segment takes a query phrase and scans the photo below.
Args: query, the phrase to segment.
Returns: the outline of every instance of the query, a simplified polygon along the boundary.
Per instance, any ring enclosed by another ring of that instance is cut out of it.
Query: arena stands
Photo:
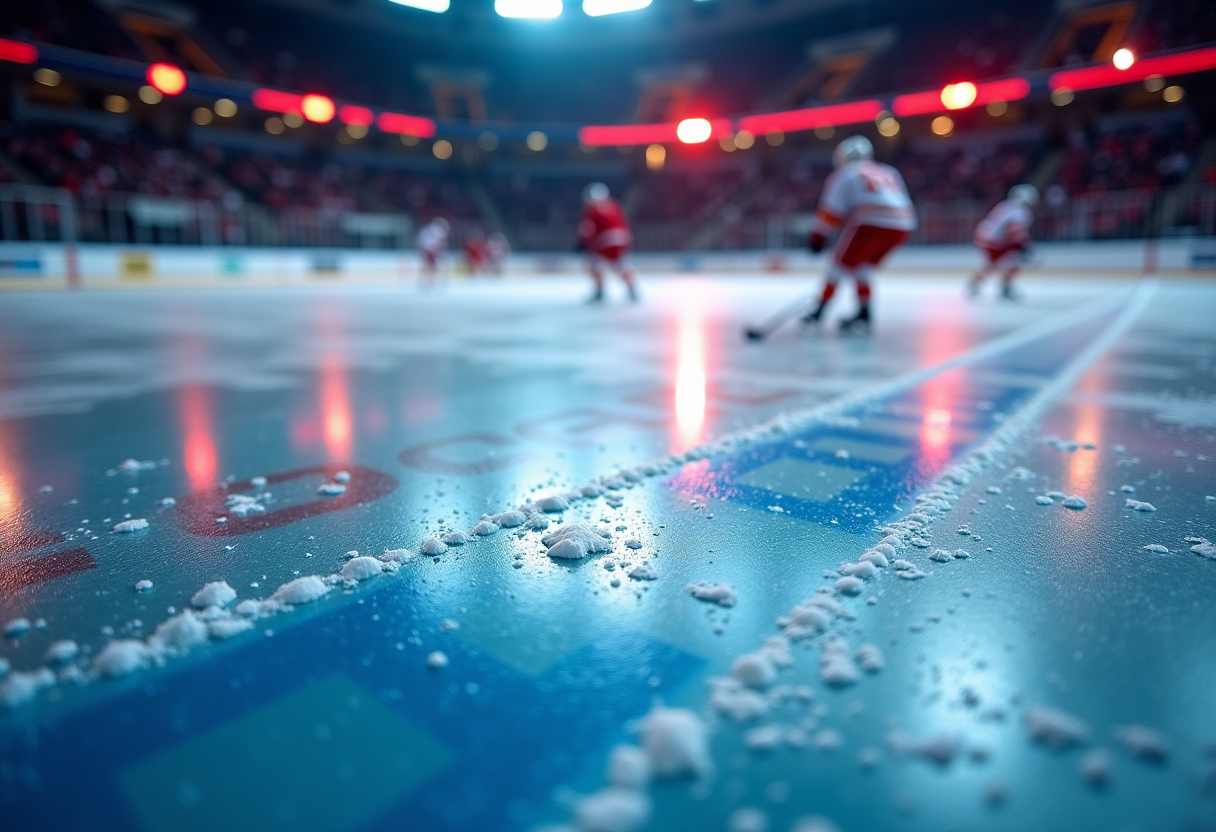
[[[1053,66],[1085,61],[1119,23],[1121,39],[1142,53],[1216,42],[1216,12],[1189,0],[1137,0],[1085,29],[1085,16],[1043,0],[975,6],[956,0],[939,0],[932,16],[901,4],[881,2],[815,11],[792,21],[685,39],[673,65],[655,68],[644,39],[594,53],[604,60],[579,60],[577,52],[596,46],[573,28],[565,51],[524,56],[487,42],[494,30],[480,18],[467,24],[477,48],[463,68],[434,63],[461,34],[457,23],[433,31],[443,45],[426,46],[427,21],[412,35],[359,23],[360,9],[327,15],[291,14],[289,25],[274,26],[277,6],[221,0],[175,16],[158,41],[133,23],[124,3],[53,0],[36,14],[28,3],[0,9],[0,34],[146,63],[162,45],[172,58],[198,47],[187,69],[235,83],[328,93],[343,100],[437,118],[439,135],[425,140],[338,122],[291,125],[245,100],[222,118],[210,109],[220,92],[162,101],[106,76],[31,77],[32,68],[0,63],[12,91],[0,122],[0,185],[25,189],[12,199],[62,203],[59,193],[29,191],[36,183],[121,216],[79,225],[97,238],[133,234],[145,219],[169,227],[172,217],[226,216],[225,243],[291,238],[318,245],[349,239],[350,228],[409,228],[438,215],[453,221],[455,238],[472,229],[505,230],[516,250],[566,250],[574,239],[582,190],[589,181],[606,181],[630,212],[639,249],[725,248],[799,245],[828,172],[831,147],[844,136],[858,131],[874,138],[881,158],[901,170],[922,216],[918,242],[966,242],[975,220],[1018,181],[1033,181],[1045,192],[1041,233],[1059,238],[1203,232],[1207,195],[1216,185],[1211,74],[1154,81],[1055,100],[1046,87]],[[730,137],[691,149],[674,143],[649,164],[646,147],[594,148],[575,144],[578,124],[762,112],[778,99],[797,107],[876,96],[889,107],[896,93],[935,88],[948,81],[1036,71],[1034,92],[1022,102],[960,113],[939,131],[932,114],[905,116],[883,137],[871,122],[736,143]],[[855,47],[859,31],[867,45],[848,71],[823,84],[822,57]],[[286,213],[308,234],[284,237],[275,216]],[[409,236],[394,230],[371,236],[377,245]],[[533,148],[526,124],[552,135]],[[183,242],[206,236],[200,231],[165,238]],[[150,211],[148,199],[181,203]]]

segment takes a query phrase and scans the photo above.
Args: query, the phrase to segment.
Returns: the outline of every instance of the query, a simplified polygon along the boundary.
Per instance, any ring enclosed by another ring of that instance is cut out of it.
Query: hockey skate
[[[842,333],[851,333],[860,331],[866,334],[870,332],[871,321],[868,307],[861,307],[855,316],[840,321],[839,327]]]
[[[1002,288],[1001,295],[1003,300],[1014,302],[1020,302],[1022,299],[1020,294],[1014,291],[1013,287],[1011,285],[1007,285]]]
[[[801,330],[805,333],[811,332],[818,328],[822,314],[824,310],[824,304],[820,303],[812,310],[799,319],[799,325]]]

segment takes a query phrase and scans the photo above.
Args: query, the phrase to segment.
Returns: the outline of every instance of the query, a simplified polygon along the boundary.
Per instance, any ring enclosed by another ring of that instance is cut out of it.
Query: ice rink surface
[[[643,718],[660,702],[704,719],[709,756],[684,732],[691,775],[606,794],[626,814],[649,808],[649,830],[786,832],[801,818],[822,815],[842,830],[1198,830],[1216,827],[1216,549],[1216,326],[1216,284],[1194,281],[1073,281],[1041,275],[1023,284],[1023,302],[965,301],[959,281],[916,276],[879,280],[872,337],[783,330],[765,343],[744,343],[739,334],[809,286],[796,278],[645,279],[642,305],[584,306],[585,284],[571,279],[462,283],[424,294],[415,289],[2,295],[0,309],[0,621],[13,623],[0,649],[9,666],[0,697],[0,827],[12,830],[527,830],[551,824],[614,832],[594,803],[612,747],[645,740],[652,765],[663,761]],[[508,527],[432,556],[416,554],[422,541],[585,483],[596,486],[546,516],[549,528]],[[607,529],[606,551],[571,560],[548,556],[541,537],[575,521]],[[203,584],[224,580],[236,601],[182,616]],[[888,566],[840,572],[886,537]],[[693,597],[696,582],[733,588],[733,607]],[[778,635],[751,670],[731,666]],[[124,534],[113,526],[142,518],[150,527]],[[833,313],[852,311],[847,286]]]

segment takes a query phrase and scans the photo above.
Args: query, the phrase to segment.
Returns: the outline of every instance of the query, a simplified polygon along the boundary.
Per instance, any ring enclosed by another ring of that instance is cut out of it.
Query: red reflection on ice
[[[192,491],[211,487],[216,482],[217,456],[211,419],[209,390],[201,385],[189,385],[180,390],[180,411],[184,444],[183,453],[187,475]]]
[[[929,408],[925,410],[920,431],[921,442],[927,448],[938,450],[949,447],[952,437],[952,415],[949,410],[942,408]]]
[[[11,425],[5,426],[0,422],[0,526],[8,536],[14,536],[20,533],[23,516],[23,508],[15,460],[9,452],[10,434],[14,429]]]
[[[324,440],[330,459],[334,461],[347,461],[350,457],[352,438],[352,420],[346,370],[339,357],[330,355],[322,357],[321,366],[321,383],[320,387],[323,431]]]
[[[706,405],[707,365],[708,361],[705,312],[695,295],[700,291],[695,284],[689,286],[678,312],[676,362],[674,396],[675,432],[672,442],[672,452],[679,453],[703,442]]]
[[[1081,448],[1068,455],[1065,488],[1068,493],[1085,495],[1092,489],[1099,456],[1094,451]],[[1094,445],[1101,447],[1105,413],[1099,405],[1080,403],[1073,408],[1074,422],[1071,438],[1081,445]],[[1101,363],[1084,375],[1077,387],[1078,399],[1105,392],[1106,386]]]

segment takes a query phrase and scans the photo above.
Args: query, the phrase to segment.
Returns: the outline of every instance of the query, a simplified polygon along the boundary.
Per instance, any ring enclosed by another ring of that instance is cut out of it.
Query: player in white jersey
[[[917,225],[915,212],[904,182],[898,171],[887,165],[873,161],[873,146],[864,136],[854,136],[842,141],[833,154],[834,171],[826,180],[809,239],[809,248],[814,254],[823,251],[833,233],[838,233],[821,297],[815,309],[802,318],[804,325],[813,325],[819,321],[841,278],[852,276],[856,283],[859,309],[855,316],[841,322],[841,328],[846,331],[858,326],[868,329],[870,322],[871,279],[874,268],[882,263],[889,253],[906,242]]]
[[[997,204],[979,224],[974,232],[973,243],[984,252],[985,262],[970,279],[967,286],[968,295],[973,297],[977,295],[985,278],[993,271],[1001,271],[1002,297],[1012,300],[1016,299],[1012,286],[1023,253],[1030,244],[1030,228],[1033,218],[1032,210],[1039,200],[1039,192],[1033,185],[1021,184],[1011,188],[1007,199]]]
[[[420,274],[423,285],[428,287],[434,285],[438,274],[438,262],[447,247],[450,228],[448,221],[440,217],[434,219],[425,225],[418,233],[416,239],[416,246],[421,259],[421,270]]]

